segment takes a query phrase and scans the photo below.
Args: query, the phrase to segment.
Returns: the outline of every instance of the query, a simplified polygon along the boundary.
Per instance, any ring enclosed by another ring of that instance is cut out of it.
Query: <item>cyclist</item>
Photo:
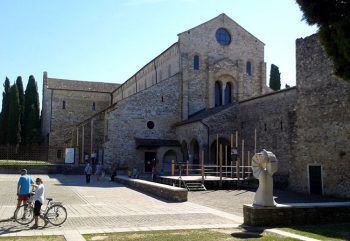
[[[34,206],[34,212],[35,224],[31,227],[34,229],[38,228],[38,219],[39,217],[45,221],[45,226],[47,225],[48,221],[41,214],[41,207],[44,202],[45,188],[43,184],[43,182],[41,178],[37,178],[35,182],[37,184],[33,184],[31,185],[35,188],[34,201],[35,201]]]
[[[17,209],[20,207],[22,202],[25,205],[30,196],[30,188],[32,184],[35,184],[29,175],[27,175],[27,171],[26,169],[22,169],[21,172],[21,176],[19,179],[17,187],[17,197],[18,195]]]

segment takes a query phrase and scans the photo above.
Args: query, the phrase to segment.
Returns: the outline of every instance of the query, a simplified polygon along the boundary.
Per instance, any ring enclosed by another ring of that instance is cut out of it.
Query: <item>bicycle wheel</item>
[[[62,224],[66,221],[67,217],[67,212],[65,208],[63,206],[59,205],[52,205],[47,211],[45,215],[45,216],[50,223],[55,226],[58,226]]]
[[[15,221],[19,223],[20,224],[24,224],[22,225],[28,224],[32,222],[34,218],[34,210],[32,206],[30,205],[23,205],[16,209],[16,210],[14,214]]]

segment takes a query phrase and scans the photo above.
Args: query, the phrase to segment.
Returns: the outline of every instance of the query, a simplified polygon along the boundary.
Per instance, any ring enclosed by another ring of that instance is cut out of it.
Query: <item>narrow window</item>
[[[96,109],[96,105],[94,101],[92,105],[92,110],[95,111]]]
[[[162,95],[161,98],[161,102],[164,102],[164,99]]]
[[[251,62],[248,61],[246,64],[246,71],[247,75],[251,76],[252,74],[252,67]]]
[[[264,127],[264,131],[267,131],[267,126],[265,122]]]
[[[232,97],[231,92],[232,94],[231,90],[232,91],[231,83],[227,83],[225,89],[225,105],[228,104],[232,103]]]
[[[215,107],[223,105],[222,104],[222,90],[221,83],[218,81],[216,81],[215,84]]]
[[[194,58],[194,70],[199,70],[200,62],[199,56],[197,55],[195,55]]]
[[[62,103],[62,109],[66,109],[66,102],[64,100]]]
[[[280,121],[280,127],[282,131],[283,129],[283,121]]]

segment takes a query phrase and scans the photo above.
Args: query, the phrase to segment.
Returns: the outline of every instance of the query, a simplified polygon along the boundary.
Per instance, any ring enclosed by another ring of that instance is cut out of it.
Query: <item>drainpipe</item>
[[[201,120],[200,119],[200,123],[201,123],[206,127],[207,131],[207,144],[208,146],[207,151],[207,155],[209,161],[209,151],[210,147],[209,143],[210,145],[209,141],[210,133],[210,129],[208,125],[206,124]]]

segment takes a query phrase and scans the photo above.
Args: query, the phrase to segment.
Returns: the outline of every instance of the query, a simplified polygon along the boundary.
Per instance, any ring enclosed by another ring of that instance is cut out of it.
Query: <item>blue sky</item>
[[[43,71],[47,71],[50,77],[69,79],[122,83],[148,62],[172,44],[177,41],[177,34],[211,19],[222,13],[226,14],[251,33],[265,43],[265,61],[267,65],[267,85],[269,77],[269,68],[272,63],[280,67],[282,87],[286,84],[295,85],[295,38],[305,37],[316,32],[318,28],[309,26],[302,20],[302,13],[294,0],[135,0],[11,0],[0,0],[1,13],[0,18],[0,93],[3,89],[2,85],[7,75],[12,84],[20,74],[26,86],[29,75],[34,75],[38,83],[38,88],[41,96]]]

